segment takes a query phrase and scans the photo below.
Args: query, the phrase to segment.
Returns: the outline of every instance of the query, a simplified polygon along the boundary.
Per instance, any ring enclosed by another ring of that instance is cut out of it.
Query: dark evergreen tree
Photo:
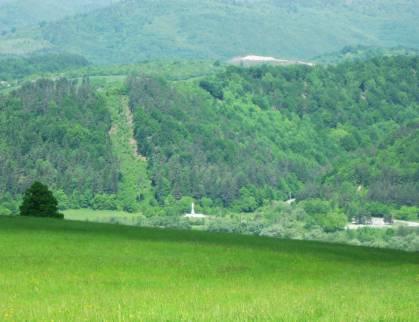
[[[23,216],[44,217],[63,218],[63,215],[59,213],[58,208],[58,203],[52,192],[48,188],[47,186],[39,182],[34,182],[32,185],[25,193],[22,204],[20,207],[20,214]]]

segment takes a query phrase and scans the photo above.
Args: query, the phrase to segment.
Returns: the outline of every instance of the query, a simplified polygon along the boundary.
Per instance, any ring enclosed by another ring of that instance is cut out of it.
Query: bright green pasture
[[[244,236],[186,231],[170,231],[111,225],[43,219],[0,217],[0,321],[263,321],[417,321],[419,317],[418,305],[419,291],[419,254],[300,241],[290,241]]]

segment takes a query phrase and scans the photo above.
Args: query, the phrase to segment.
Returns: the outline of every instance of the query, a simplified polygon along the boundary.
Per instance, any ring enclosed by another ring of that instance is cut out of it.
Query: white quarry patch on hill
[[[279,59],[274,57],[266,56],[251,55],[247,55],[247,56],[236,57],[230,60],[230,63],[235,64],[246,65],[250,65],[267,63],[281,65],[301,65],[314,66],[314,64],[310,62],[307,62],[295,60],[291,60]]]

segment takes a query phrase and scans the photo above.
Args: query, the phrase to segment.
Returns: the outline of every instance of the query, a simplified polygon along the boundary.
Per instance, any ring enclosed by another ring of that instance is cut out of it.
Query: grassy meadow
[[[417,321],[419,314],[417,303],[419,292],[419,254],[301,241],[293,241],[224,234],[213,234],[198,232],[161,230],[102,224],[15,217],[0,217],[0,321],[233,321]]]

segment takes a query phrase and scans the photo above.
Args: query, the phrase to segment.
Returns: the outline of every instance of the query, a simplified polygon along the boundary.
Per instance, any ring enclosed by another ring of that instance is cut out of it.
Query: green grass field
[[[417,302],[419,295],[419,254],[300,241],[290,241],[242,236],[185,231],[170,231],[111,225],[29,218],[0,217],[0,321],[417,321],[419,317]]]

